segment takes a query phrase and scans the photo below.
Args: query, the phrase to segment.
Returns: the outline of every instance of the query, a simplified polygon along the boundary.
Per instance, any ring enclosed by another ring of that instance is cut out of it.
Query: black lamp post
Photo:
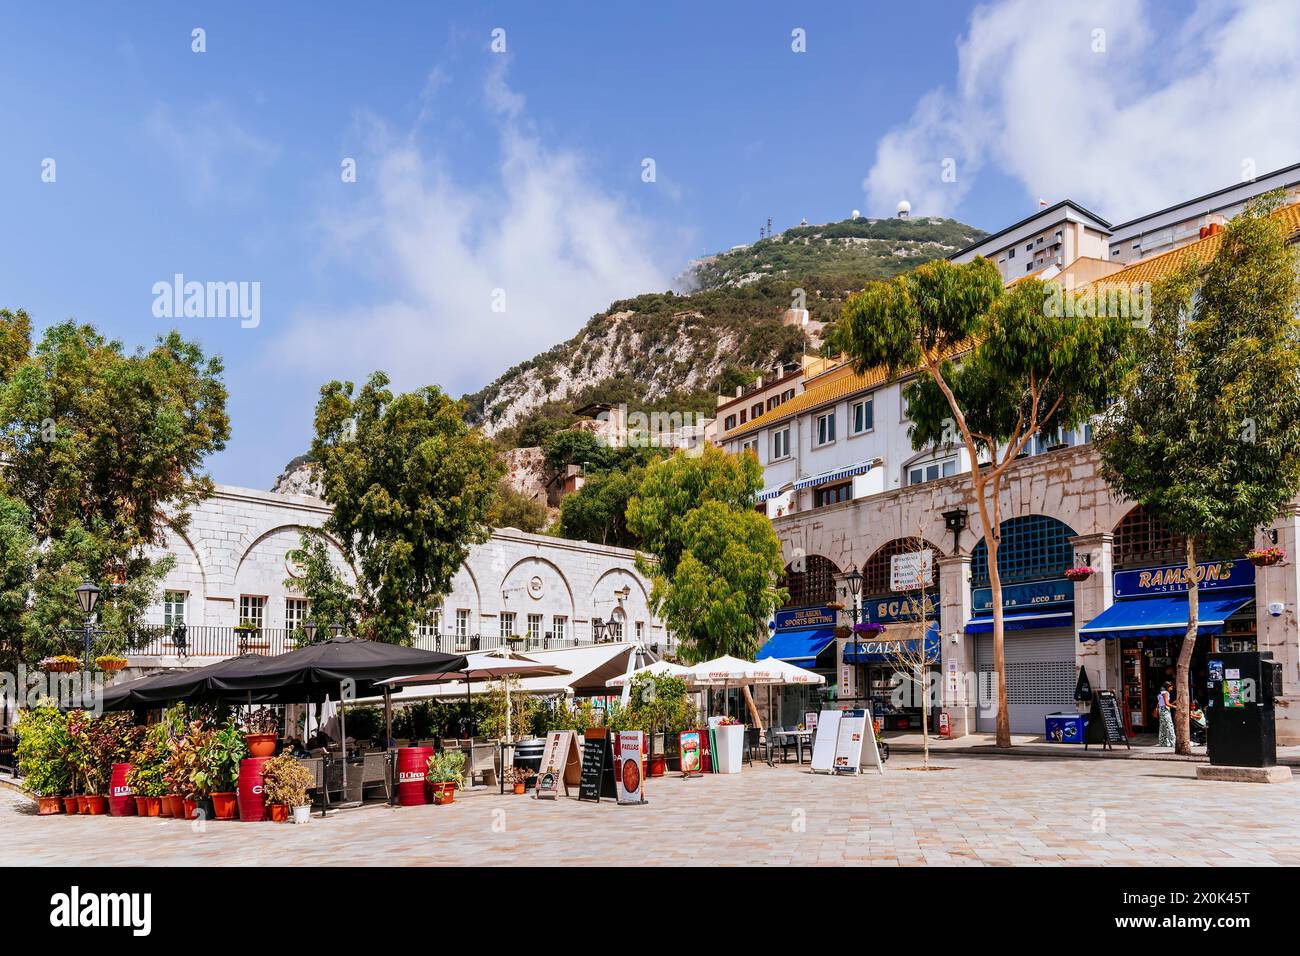
[[[859,616],[859,604],[858,599],[861,591],[863,578],[855,564],[846,575],[844,579],[846,583],[851,596],[853,604],[852,619],[856,623]]]
[[[83,625],[84,657],[84,667],[86,671],[90,670],[91,641],[94,631],[92,624],[92,614],[100,596],[101,590],[87,580],[74,590],[80,607],[85,615]]]
[[[311,644],[315,642],[315,638],[318,630],[318,626],[314,620],[309,620],[302,625],[302,629],[307,643]]]
[[[606,625],[604,621],[598,617],[592,619],[592,624],[593,636],[596,643],[603,643],[606,629]]]

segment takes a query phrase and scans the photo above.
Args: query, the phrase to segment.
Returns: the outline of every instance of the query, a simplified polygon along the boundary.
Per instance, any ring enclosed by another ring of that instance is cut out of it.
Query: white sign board
[[[638,804],[645,803],[642,759],[643,739],[643,731],[619,731],[617,738],[617,750],[615,754],[615,775],[617,804]]]
[[[933,551],[927,548],[919,551],[893,555],[890,564],[890,591],[904,591],[922,589],[930,586],[933,579]]]
[[[818,718],[812,753],[811,768],[814,772],[833,773],[839,725],[843,712],[838,710],[823,710]]]
[[[883,775],[883,767],[876,744],[874,730],[870,724],[865,709],[844,711],[839,723],[834,760],[834,772],[838,774],[858,774],[862,767],[874,765]]]

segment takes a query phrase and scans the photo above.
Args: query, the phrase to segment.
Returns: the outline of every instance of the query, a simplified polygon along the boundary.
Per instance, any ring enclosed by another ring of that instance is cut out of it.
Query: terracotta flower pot
[[[185,819],[184,800],[180,795],[169,795],[163,798],[166,802],[170,812],[166,814],[176,819]]]
[[[229,793],[214,793],[211,797],[213,805],[214,818],[218,820],[235,820],[237,793]]]
[[[89,797],[83,795],[79,795],[76,797],[77,803],[77,813],[83,815],[89,813],[88,804]]]
[[[245,741],[249,750],[249,756],[253,758],[268,757],[274,756],[277,738],[275,734],[245,734]]]
[[[183,819],[190,820],[195,819],[198,806],[198,802],[190,799],[183,799]]]
[[[62,798],[65,815],[76,815],[79,811],[78,798],[74,796],[66,796]]]
[[[158,798],[160,811],[159,816],[163,818],[172,818],[172,812],[171,795],[164,795]]]
[[[162,815],[162,799],[158,797],[144,797],[145,803],[146,815],[152,817],[158,817]]]
[[[514,784],[514,793],[517,795],[521,795],[525,794],[526,787],[524,783],[520,782]]]
[[[456,787],[455,783],[451,782],[436,782],[432,784],[433,794],[433,802],[438,805],[445,804],[449,804],[454,802]]]
[[[106,812],[107,802],[105,796],[87,796],[87,812],[91,815],[102,815]]]
[[[38,798],[38,815],[48,815],[61,814],[63,811],[63,799],[57,796],[43,796]]]
[[[148,815],[148,799],[149,798],[137,795],[134,798],[136,809],[136,815],[142,817]]]
[[[289,807],[285,804],[271,804],[269,807],[271,821],[280,823],[287,822],[289,815]]]

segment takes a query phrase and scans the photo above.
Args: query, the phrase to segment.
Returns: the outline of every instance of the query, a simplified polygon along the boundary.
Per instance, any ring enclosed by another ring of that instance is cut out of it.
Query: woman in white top
[[[1174,707],[1170,699],[1171,684],[1167,680],[1159,691],[1157,706],[1158,728],[1158,746],[1166,746],[1173,747],[1175,743],[1175,734],[1172,715]]]

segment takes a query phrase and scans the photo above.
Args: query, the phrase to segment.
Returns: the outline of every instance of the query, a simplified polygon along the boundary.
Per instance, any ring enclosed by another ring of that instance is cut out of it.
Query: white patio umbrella
[[[786,661],[774,658],[762,661],[770,670],[779,676],[779,679],[766,682],[768,687],[767,701],[769,718],[773,721],[773,726],[776,726],[771,689],[774,686],[791,685],[806,686],[824,684],[826,680],[825,676]]]
[[[716,687],[725,690],[729,688],[779,682],[780,678],[775,668],[771,666],[770,661],[756,662],[745,661],[730,655],[724,655],[715,659],[698,663],[689,669],[690,678],[697,687]]]
[[[657,676],[671,676],[687,678],[691,669],[687,666],[673,663],[665,660],[661,660],[635,669],[606,681],[606,687],[627,687],[637,675],[642,674]],[[694,683],[688,679],[687,684]]]
[[[499,647],[485,652],[477,652],[466,655],[467,666],[459,671],[440,672],[397,677],[380,683],[393,687],[404,686],[417,686],[453,680],[465,680],[468,688],[471,681],[505,678],[506,720],[506,743],[512,743],[511,719],[512,711],[508,677],[522,675],[533,677],[566,675],[572,673],[568,669],[539,661],[503,648]]]

